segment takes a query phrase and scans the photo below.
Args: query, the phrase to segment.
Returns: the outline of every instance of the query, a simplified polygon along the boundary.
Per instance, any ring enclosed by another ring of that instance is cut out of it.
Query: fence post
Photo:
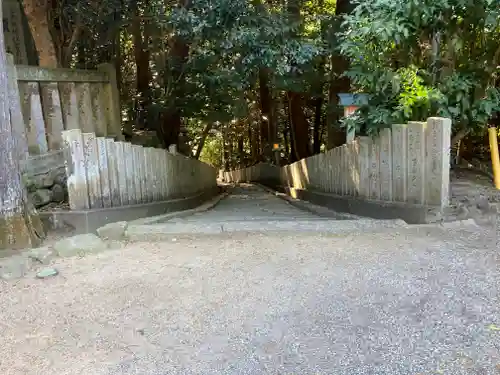
[[[99,157],[99,169],[101,185],[103,206],[106,207],[112,207],[111,193],[110,180],[109,176],[110,170],[108,154],[107,149],[107,139],[103,137],[97,137],[97,145]]]
[[[106,118],[104,114],[103,104],[101,98],[101,90],[103,85],[99,83],[94,83],[90,85],[90,91],[92,111],[92,120],[94,124],[96,135],[100,137],[107,137],[108,133]]]
[[[124,140],[121,128],[121,116],[120,97],[117,83],[116,70],[114,65],[109,63],[102,64],[97,68],[100,70],[107,73],[109,78],[109,83],[104,84],[104,97],[107,102],[105,106],[109,109],[107,115],[109,128],[108,131],[108,135],[114,137],[120,141]]]
[[[83,133],[82,135],[84,147],[85,162],[87,175],[87,180],[89,200],[89,206],[91,209],[96,208],[102,208],[103,206],[101,183],[101,176],[99,170],[99,155],[95,133]]]
[[[425,204],[425,178],[424,174],[425,170],[425,131],[426,123],[422,122],[408,122],[408,175],[407,198],[407,202],[415,204]]]
[[[136,181],[134,177],[137,168],[134,163],[134,152],[131,143],[126,142],[124,145],[124,154],[126,174],[125,179],[126,177],[126,181],[128,196],[128,204],[134,204],[138,203],[136,197],[137,196],[136,189],[137,189],[136,185]]]
[[[16,147],[18,151],[19,159],[23,164],[28,156],[28,145],[26,135],[26,130],[22,112],[19,91],[16,68],[14,64],[14,58],[12,54],[7,54],[7,71],[8,85],[10,109],[12,131],[16,139]]]
[[[57,150],[61,148],[62,144],[62,132],[64,127],[61,102],[59,92],[59,88],[57,83],[42,83],[41,85],[42,104],[45,117],[48,141],[50,150]]]
[[[63,118],[65,129],[69,130],[74,129],[80,129],[79,120],[78,107],[78,103],[75,83],[70,82],[68,83],[59,83],[60,97],[62,109]]]
[[[381,130],[379,135],[380,151],[380,180],[381,200],[386,201],[392,201],[392,152],[391,129],[387,128]]]
[[[143,203],[143,199],[144,195],[142,181],[142,164],[141,159],[142,147],[138,145],[132,145],[133,156],[134,172],[135,189],[136,195],[136,204]]]
[[[369,170],[370,182],[370,199],[375,200],[379,200],[380,198],[380,144],[378,139],[372,139],[370,146],[370,154],[369,160],[370,166]]]
[[[393,200],[399,202],[407,202],[407,189],[408,164],[407,155],[408,150],[407,129],[407,125],[401,124],[403,125],[392,125],[392,168],[393,188],[392,186],[393,194]]]
[[[362,198],[366,199],[370,199],[370,170],[371,166],[370,161],[370,152],[371,144],[373,140],[369,137],[365,136],[361,136],[359,139],[359,167],[360,173],[359,182],[359,194]]]
[[[126,169],[124,149],[125,143],[123,142],[115,142],[116,157],[117,165],[118,178],[119,194],[120,192],[121,205],[128,205],[130,200],[128,191],[129,191],[127,183],[127,174],[131,172]]]
[[[28,149],[31,154],[42,154],[48,152],[48,146],[45,129],[45,125],[41,102],[40,87],[38,82],[24,82],[19,86],[20,96],[22,99],[22,105],[23,117],[27,119],[26,123],[27,127],[27,131]]]
[[[95,132],[95,125],[93,121],[93,114],[91,98],[90,87],[90,83],[80,83],[76,85],[78,109],[79,122],[81,130],[84,132]]]
[[[426,204],[437,205],[443,208],[449,204],[450,167],[451,120],[447,118],[442,118],[432,117],[427,120],[427,124],[425,140],[426,148],[426,166],[425,171],[426,199]]]
[[[108,157],[109,178],[110,184],[111,200],[113,208],[121,205],[121,200],[119,184],[118,173],[118,167],[117,158],[116,145],[113,139],[106,138],[106,145]]]
[[[62,137],[69,152],[66,159],[66,170],[68,178],[67,184],[70,209],[73,210],[89,209],[89,202],[87,178],[83,141],[81,131],[77,129],[71,130],[63,131]]]

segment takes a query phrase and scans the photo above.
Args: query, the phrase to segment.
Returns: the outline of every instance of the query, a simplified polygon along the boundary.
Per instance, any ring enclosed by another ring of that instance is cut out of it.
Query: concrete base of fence
[[[281,188],[280,190],[294,198],[304,200],[317,205],[323,206],[335,211],[354,215],[386,220],[393,219],[401,219],[410,224],[423,224],[435,222],[440,220],[439,209],[435,210],[426,206],[403,203],[375,201],[361,199],[342,196],[310,190],[291,188]]]
[[[99,228],[109,223],[121,221],[129,221],[143,218],[151,216],[162,215],[171,212],[187,210],[198,206],[221,192],[217,186],[213,189],[207,190],[197,195],[190,197],[133,205],[96,209],[72,211],[62,211],[40,212],[41,219],[46,228],[55,229],[68,225],[74,229],[74,234],[94,233]]]

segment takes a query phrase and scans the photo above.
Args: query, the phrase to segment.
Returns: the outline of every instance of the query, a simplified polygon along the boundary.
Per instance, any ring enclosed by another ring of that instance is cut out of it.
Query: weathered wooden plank
[[[99,152],[96,137],[94,133],[82,133],[83,142],[84,146],[85,166],[87,177],[87,181],[89,200],[89,206],[91,209],[103,207],[103,203],[101,185],[101,175],[99,171]]]
[[[386,201],[392,201],[392,148],[391,129],[386,128],[381,130],[378,138],[380,146],[380,180],[381,200]]]
[[[76,85],[76,91],[78,107],[79,124],[82,131],[85,132],[93,132],[95,131],[93,119],[93,114],[91,98],[90,87],[89,83],[80,83]]]
[[[78,109],[78,101],[75,83],[63,83],[59,84],[60,96],[64,125],[65,130],[80,129]]]
[[[107,121],[109,126],[108,130],[108,134],[114,137],[118,140],[123,140],[124,138],[122,132],[120,100],[116,75],[116,70],[113,64],[103,64],[99,66],[99,70],[106,73],[109,80],[104,86],[101,97],[106,103],[104,104],[107,109],[106,113]]]
[[[67,184],[68,188],[69,204],[71,210],[80,210],[89,208],[89,202],[87,178],[85,159],[84,147],[81,130],[76,129],[63,132],[63,139],[69,151],[69,157],[66,161],[66,170],[68,178]]]
[[[62,82],[85,83],[95,82],[107,83],[110,81],[110,77],[106,71],[70,69],[60,68],[55,69],[53,68],[47,68],[35,66],[21,65],[17,65],[18,77],[18,81],[37,82]]]
[[[48,152],[48,145],[44,119],[41,101],[40,90],[39,84],[35,82],[20,84],[19,89],[20,93],[23,116],[27,125],[27,133],[28,147],[30,154],[40,154]]]
[[[107,149],[107,139],[103,137],[97,137],[97,145],[99,157],[99,169],[102,195],[103,207],[112,207],[111,192],[109,174],[110,173]]]
[[[41,90],[43,110],[46,125],[48,142],[50,150],[56,150],[62,148],[62,132],[64,129],[64,124],[63,120],[62,109],[59,92],[59,86],[55,83],[44,83],[40,84]]]
[[[29,157],[28,146],[25,123],[21,107],[19,88],[18,86],[16,69],[14,63],[14,58],[11,54],[7,54],[7,68],[8,86],[10,109],[11,125],[16,141],[16,147],[19,160],[24,162]]]
[[[100,83],[90,83],[90,89],[92,109],[92,120],[95,127],[95,131],[98,136],[107,136],[108,134],[107,124],[103,106],[101,93],[104,89],[104,85]]]
[[[448,206],[449,202],[450,168],[450,152],[451,130],[451,120],[446,118],[440,118],[435,117],[427,119],[427,127],[425,137],[426,150],[425,167],[425,174],[426,190],[425,203],[442,207]]]
[[[393,185],[392,189],[393,193],[393,200],[399,202],[406,202],[407,198],[407,187],[408,165],[407,156],[408,150],[407,129],[407,125],[392,125],[392,173]]]
[[[408,176],[407,199],[408,203],[421,204],[425,204],[425,192],[426,188],[425,183],[425,131],[426,123],[422,122],[409,122],[408,127]]]

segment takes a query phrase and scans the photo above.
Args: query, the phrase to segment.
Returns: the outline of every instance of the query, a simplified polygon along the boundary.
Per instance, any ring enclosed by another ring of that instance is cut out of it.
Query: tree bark
[[[319,154],[321,150],[321,139],[322,117],[322,110],[323,98],[321,97],[315,101],[315,112],[313,130],[313,154]]]
[[[298,160],[309,157],[311,155],[310,148],[309,123],[304,112],[305,102],[301,92],[300,93],[289,91],[288,94],[290,102],[290,114],[291,132],[293,136],[294,144],[295,158]],[[301,22],[301,16],[300,12],[301,8],[301,0],[289,0],[287,9],[291,22]],[[296,37],[296,35],[292,35],[292,37]]]
[[[344,130],[339,128],[339,121],[343,114],[340,108],[338,108],[339,102],[338,93],[348,93],[350,90],[350,82],[349,78],[341,76],[349,67],[349,62],[340,54],[338,55],[333,55],[330,60],[331,64],[330,86],[329,91],[328,105],[329,109],[326,122],[327,130],[327,149],[330,149],[345,143],[346,134]],[[338,19],[336,21],[336,28],[340,29],[341,22],[340,17],[351,12],[353,8],[353,5],[350,0],[337,0],[336,7],[336,15]]]
[[[309,125],[306,117],[304,113],[304,101],[301,94],[292,92],[289,92],[290,110],[290,118],[295,156],[296,161],[310,156],[309,139]]]
[[[0,249],[21,249],[29,247],[38,246],[44,236],[43,229],[39,216],[33,206],[29,204],[26,190],[23,184],[18,156],[16,148],[17,141],[13,133],[10,118],[10,113],[5,46],[3,28],[0,28],[0,162],[2,166],[0,170]],[[2,3],[0,0],[0,19],[3,19],[2,10]]]
[[[259,73],[259,91],[261,115],[260,122],[260,136],[261,140],[262,154],[267,157],[271,157],[271,144],[274,140],[275,128],[274,117],[272,113],[273,100],[270,92],[268,73],[266,68],[260,68]]]
[[[198,160],[200,156],[206,140],[211,129],[212,129],[213,124],[214,123],[210,122],[206,124],[201,136],[199,143],[197,146],[196,151],[194,158]]]
[[[55,68],[59,66],[55,44],[50,31],[47,13],[48,7],[50,3],[46,0],[23,0],[22,2],[32,36],[38,53],[39,61],[39,65],[43,67]]]
[[[179,102],[179,98],[184,98],[185,88],[185,79],[184,72],[189,54],[189,47],[188,42],[178,35],[174,35],[170,40],[170,57],[172,67],[169,78],[172,83],[169,94],[172,98],[166,110],[162,113],[158,131],[160,137],[163,143],[167,147],[173,144],[179,146],[179,137],[182,124],[182,111]],[[178,7],[188,9],[191,5],[191,0],[179,0]]]
[[[147,110],[151,102],[150,83],[152,79],[152,74],[149,66],[150,58],[150,51],[148,47],[148,41],[149,37],[146,31],[147,27],[141,27],[143,22],[136,2],[134,12],[135,10],[135,16],[133,20],[131,29],[134,48],[134,53],[136,68],[136,101],[135,105],[136,109],[136,128],[143,129],[148,128],[147,119]]]

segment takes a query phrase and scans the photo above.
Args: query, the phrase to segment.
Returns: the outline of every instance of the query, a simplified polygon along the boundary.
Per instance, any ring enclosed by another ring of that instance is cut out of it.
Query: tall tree
[[[17,148],[18,141],[15,136],[11,126],[10,105],[6,59],[6,55],[3,28],[0,28],[0,163],[2,167],[0,171],[0,249],[21,249],[39,244],[43,234],[43,228],[37,214],[32,205],[28,203],[26,190],[21,177],[19,154]],[[2,16],[2,1],[0,1],[0,16]]]
[[[24,11],[26,15],[32,36],[38,53],[39,61],[39,65],[43,67],[50,67],[54,68],[59,66],[55,44],[50,31],[48,15],[48,8],[51,4],[51,1],[43,0],[23,0]]]

